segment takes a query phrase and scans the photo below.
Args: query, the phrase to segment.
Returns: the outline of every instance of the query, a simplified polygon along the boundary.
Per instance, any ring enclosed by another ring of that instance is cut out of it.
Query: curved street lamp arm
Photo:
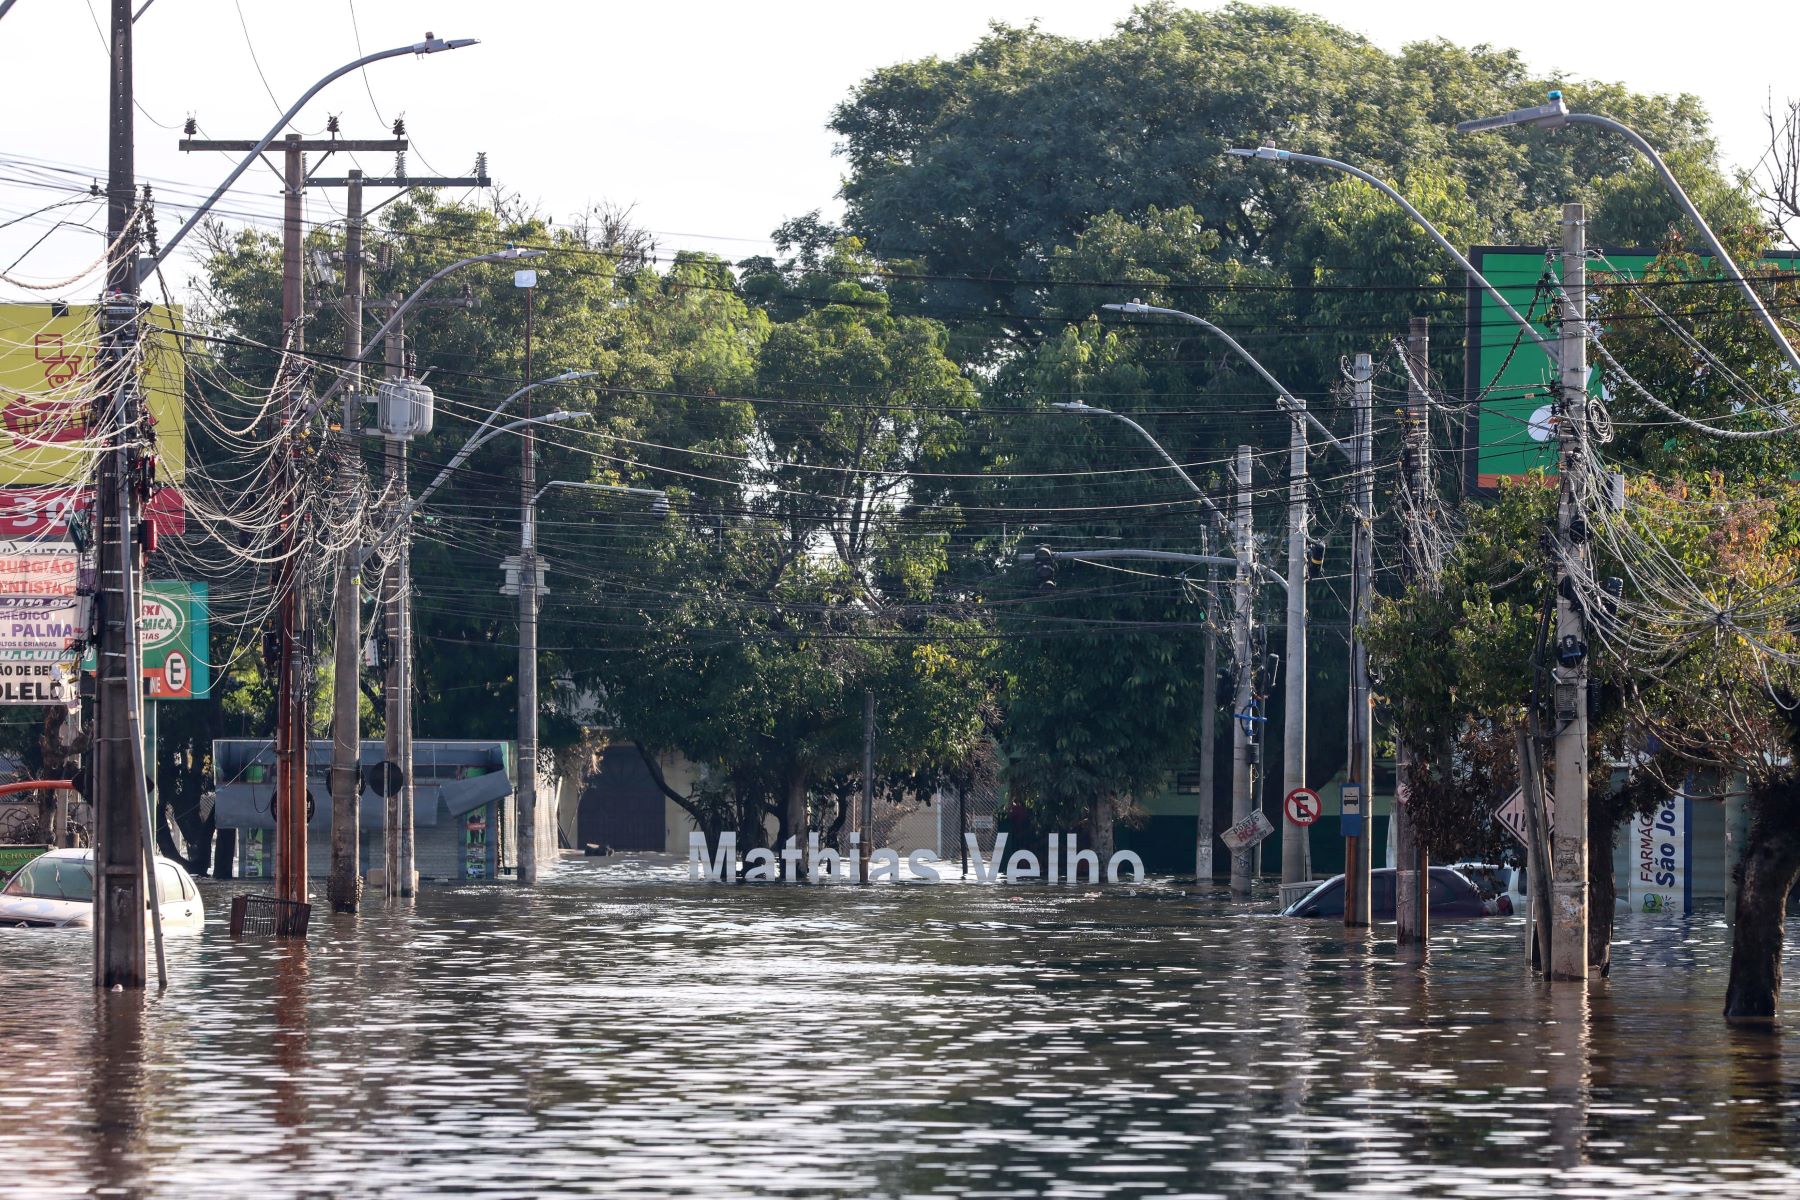
[[[1055,550],[1050,552],[1051,558],[1081,561],[1128,560],[1175,562],[1190,564],[1236,567],[1240,565],[1237,558],[1142,549],[1113,548],[1105,549]],[[1269,568],[1259,563],[1256,568],[1269,580],[1286,588],[1289,581]],[[1036,559],[1035,551],[1019,551],[1018,562],[1029,563]]]
[[[1775,318],[1751,285],[1747,276],[1736,264],[1655,149],[1638,133],[1620,122],[1600,115],[1570,112],[1566,116],[1567,123],[1592,125],[1619,134],[1651,163],[1667,189],[1701,233],[1717,262],[1730,271],[1738,287],[1761,322],[1776,341],[1788,363],[1796,372],[1800,372],[1800,357]]]
[[[372,337],[367,339],[363,353],[358,359],[346,364],[338,379],[302,411],[297,423],[304,424],[330,400],[347,386],[353,377],[349,370],[368,360],[380,349],[387,334],[430,287],[453,272],[472,265],[543,257],[548,252],[540,249],[509,248],[504,250],[462,259],[448,265],[429,277],[396,306]]]
[[[397,514],[397,525],[406,522],[453,473],[458,470],[479,447],[501,435],[527,426],[560,424],[583,418],[589,414],[571,411],[558,411],[539,417],[518,419],[494,428],[484,427],[473,435],[421,493],[407,502]]]
[[[1355,455],[1335,434],[1312,414],[1305,403],[1284,387],[1266,368],[1226,331],[1212,322],[1185,311],[1134,302],[1122,304],[1105,304],[1103,308],[1133,315],[1159,315],[1177,318],[1207,329],[1223,341],[1273,388],[1291,413],[1300,417],[1317,433],[1351,462],[1355,462]]]
[[[1327,167],[1355,177],[1376,188],[1398,204],[1415,223],[1462,266],[1470,278],[1482,287],[1560,369],[1560,359],[1554,347],[1539,332],[1474,266],[1444,235],[1395,189],[1378,177],[1339,160],[1263,146],[1255,149],[1236,148],[1225,151],[1232,156],[1286,162],[1300,162]]]
[[[272,142],[280,131],[317,93],[342,76],[382,60],[408,53],[422,55],[476,44],[476,39],[440,39],[428,34],[424,41],[369,54],[339,68],[319,80],[292,105],[267,132],[252,151],[237,165],[214,191],[189,217],[153,258],[141,261],[137,279],[144,279],[163,263],[190,232]]]
[[[532,499],[533,506],[549,491],[556,488],[565,488],[644,496],[664,501],[668,499],[668,493],[661,489],[606,484],[595,482],[556,480],[545,484]]]

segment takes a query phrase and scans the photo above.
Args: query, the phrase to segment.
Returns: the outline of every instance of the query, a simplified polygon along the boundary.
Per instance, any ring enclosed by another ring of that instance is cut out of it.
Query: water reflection
[[[316,924],[308,945],[230,941],[221,923],[172,947],[173,988],[160,999],[89,994],[85,939],[0,929],[0,1041],[7,1049],[0,1150],[9,1196],[30,1163],[24,1194],[240,1195],[991,1196],[1282,1195],[1579,1193],[1789,1195],[1800,1189],[1786,1146],[1796,1094],[1781,1032],[1728,1030],[1719,1017],[1726,942],[1713,921],[1624,920],[1611,980],[1549,987],[1521,970],[1517,921],[1437,923],[1428,966],[1396,956],[1391,925],[1369,932],[1248,914],[1223,899],[1154,886],[1114,891],[966,885],[762,889],[689,886],[677,866],[568,864],[534,897],[497,884],[444,891]]]

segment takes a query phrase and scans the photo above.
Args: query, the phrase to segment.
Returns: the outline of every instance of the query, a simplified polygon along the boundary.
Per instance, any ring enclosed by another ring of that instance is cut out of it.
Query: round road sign
[[[164,668],[164,677],[170,691],[176,694],[180,694],[186,691],[188,680],[187,664],[184,656],[178,652],[170,652],[166,658]]]
[[[405,781],[405,772],[396,764],[385,760],[369,767],[364,771],[366,787],[388,798],[396,796],[402,791]]]
[[[1307,788],[1296,788],[1287,795],[1284,802],[1284,812],[1289,822],[1301,826],[1311,826],[1321,815],[1322,807],[1321,800],[1317,793]]]

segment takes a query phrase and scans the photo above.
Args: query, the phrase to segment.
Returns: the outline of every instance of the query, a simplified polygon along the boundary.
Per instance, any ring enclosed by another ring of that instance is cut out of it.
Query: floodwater
[[[223,925],[229,886],[209,886],[207,931],[171,945],[172,988],[149,998],[91,993],[86,934],[0,930],[0,1194],[171,1196],[1178,1196],[1796,1196],[1800,1042],[1794,1034],[1730,1031],[1719,1016],[1727,957],[1719,918],[1624,918],[1611,980],[1549,988],[1528,978],[1511,918],[1438,926],[1427,970],[1395,954],[1390,926],[1359,937],[1329,923],[1283,921],[1163,884],[1102,890],[964,884],[801,887],[688,884],[680,865],[566,863],[532,896],[503,884],[429,890],[415,902],[351,919],[317,913],[307,945],[231,941]]]

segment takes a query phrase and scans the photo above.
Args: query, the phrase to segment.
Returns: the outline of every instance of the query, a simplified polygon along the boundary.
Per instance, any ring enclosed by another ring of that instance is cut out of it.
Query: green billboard
[[[1467,448],[1467,478],[1470,488],[1495,488],[1503,477],[1522,475],[1537,469],[1555,471],[1557,450],[1548,418],[1557,374],[1549,357],[1528,337],[1487,292],[1472,280],[1467,282],[1465,394],[1477,413],[1471,443]],[[1545,280],[1561,280],[1560,256],[1541,247],[1479,246],[1469,251],[1472,264],[1520,312],[1532,320],[1549,340],[1555,333],[1546,320],[1557,290]],[[1606,249],[1590,255],[1589,281],[1598,288],[1614,280],[1638,280],[1656,256],[1655,251]],[[1765,258],[1763,268],[1786,272],[1800,270],[1800,255],[1786,254]],[[1590,388],[1600,391],[1599,372],[1590,370]]]

